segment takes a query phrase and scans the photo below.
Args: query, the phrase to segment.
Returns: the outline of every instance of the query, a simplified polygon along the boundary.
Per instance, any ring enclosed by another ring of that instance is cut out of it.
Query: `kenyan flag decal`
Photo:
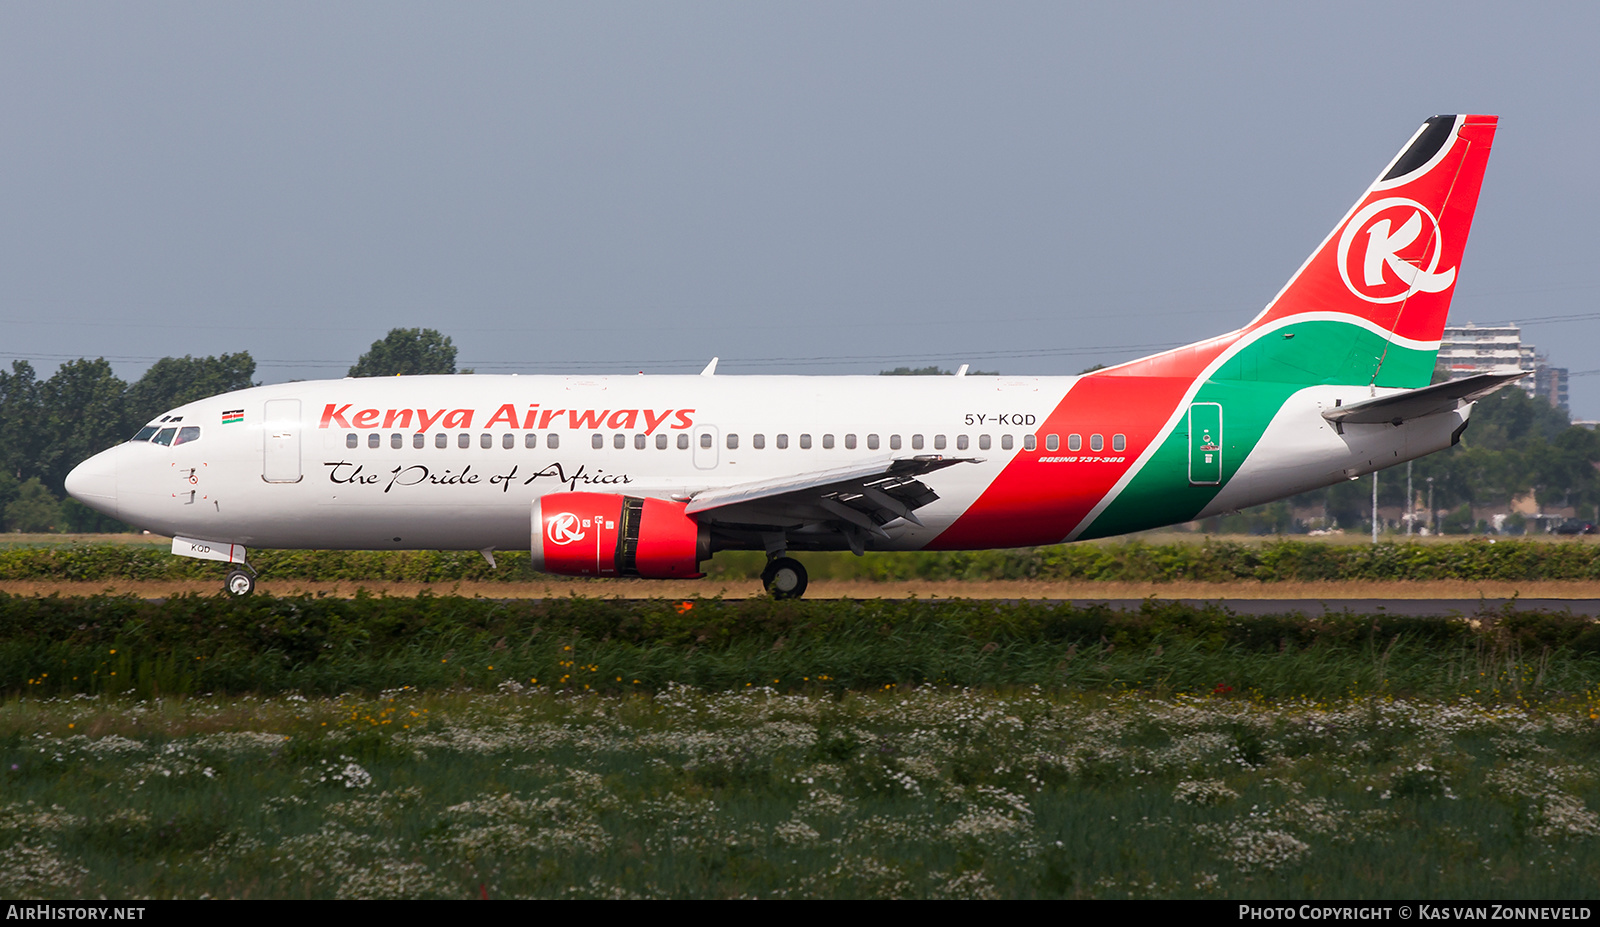
[[[223,412],[221,420],[224,425],[228,424],[241,423],[244,421],[244,409],[228,411]]]

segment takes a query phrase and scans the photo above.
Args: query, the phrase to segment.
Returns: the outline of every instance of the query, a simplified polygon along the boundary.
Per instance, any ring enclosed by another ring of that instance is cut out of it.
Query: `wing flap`
[[[686,506],[686,513],[702,523],[748,527],[826,521],[887,538],[882,526],[899,518],[920,525],[914,510],[937,500],[939,495],[918,478],[959,463],[979,461],[975,458],[957,458],[929,455],[910,458],[882,458],[856,465],[771,480],[757,481],[700,492]]]

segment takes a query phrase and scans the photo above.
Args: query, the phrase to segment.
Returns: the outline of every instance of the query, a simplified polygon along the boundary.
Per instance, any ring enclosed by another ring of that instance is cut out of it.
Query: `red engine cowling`
[[[698,578],[705,575],[698,570],[698,562],[710,556],[709,533],[685,513],[685,503],[601,493],[571,492],[548,494],[533,502],[531,552],[534,569],[557,574],[588,576],[638,576],[648,578]]]

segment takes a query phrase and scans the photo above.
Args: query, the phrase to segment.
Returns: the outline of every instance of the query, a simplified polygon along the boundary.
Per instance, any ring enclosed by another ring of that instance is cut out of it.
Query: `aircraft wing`
[[[975,459],[925,455],[908,458],[886,458],[850,466],[702,491],[689,500],[685,513],[702,523],[734,530],[842,532],[854,550],[863,547],[863,534],[889,538],[882,526],[900,517],[920,526],[915,510],[938,499],[938,495],[918,477],[964,462],[979,462]]]
[[[1475,401],[1526,375],[1526,373],[1483,374],[1420,388],[1402,393],[1323,410],[1322,417],[1338,424],[1370,424],[1385,423],[1398,425],[1406,421],[1438,413],[1454,411],[1461,403]]]

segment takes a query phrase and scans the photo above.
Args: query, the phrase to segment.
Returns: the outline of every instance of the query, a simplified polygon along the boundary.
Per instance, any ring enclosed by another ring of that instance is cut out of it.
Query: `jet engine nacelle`
[[[587,576],[638,576],[648,578],[698,578],[704,575],[698,568],[698,562],[710,556],[710,532],[685,514],[686,503],[602,493],[569,492],[548,494],[533,502],[531,552],[534,569],[557,574]]]

